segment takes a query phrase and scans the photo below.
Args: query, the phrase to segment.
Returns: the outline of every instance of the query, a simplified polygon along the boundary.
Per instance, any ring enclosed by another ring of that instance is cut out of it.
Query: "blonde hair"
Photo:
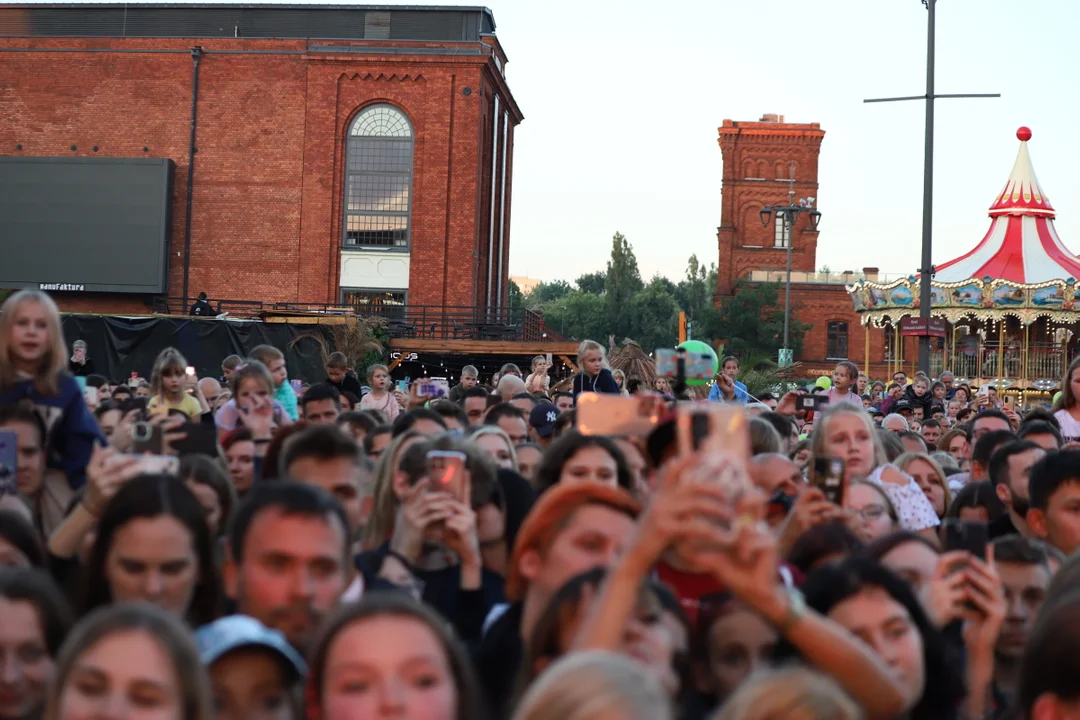
[[[249,352],[249,357],[262,363],[267,366],[272,362],[286,359],[281,350],[271,345],[258,345]]]
[[[394,493],[393,482],[398,469],[402,445],[415,439],[421,441],[426,439],[425,435],[414,429],[409,429],[394,438],[378,459],[374,473],[373,508],[364,531],[362,546],[364,550],[377,548],[388,540],[393,530],[396,516],[397,499]]]
[[[10,296],[0,307],[0,389],[9,390],[16,382],[16,371],[12,356],[11,337],[19,307],[27,303],[36,303],[44,309],[48,334],[47,349],[34,376],[34,387],[43,395],[58,395],[60,378],[67,371],[68,351],[63,336],[59,312],[55,303],[46,293],[36,290],[21,290]]]
[[[864,716],[859,706],[848,697],[834,681],[826,676],[802,667],[791,667],[778,670],[755,673],[739,688],[711,720],[861,720]]]
[[[479,437],[487,435],[492,435],[497,436],[503,441],[507,448],[513,464],[513,468],[516,472],[519,466],[515,448],[508,434],[498,426],[490,425],[483,425],[474,427],[467,435],[466,440],[474,440]]]
[[[535,371],[536,368],[539,363],[546,363],[546,356],[542,355],[537,355],[532,359],[530,367]]]
[[[389,370],[387,366],[382,364],[373,364],[368,367],[366,375],[368,383],[372,383],[375,372],[381,371],[389,375]]]
[[[895,465],[905,472],[907,472],[907,468],[913,461],[922,460],[930,465],[937,477],[944,492],[944,509],[947,510],[951,504],[951,493],[949,489],[947,476],[939,463],[930,454],[905,452],[895,459],[893,463]]]
[[[154,395],[158,395],[162,393],[162,377],[170,370],[178,370],[180,374],[183,374],[187,365],[187,361],[176,348],[167,347],[160,352],[156,359],[152,369],[150,384],[151,391]]]
[[[862,407],[849,402],[841,402],[833,404],[828,404],[820,417],[815,417],[814,431],[810,437],[812,455],[816,457],[825,457],[830,455],[826,446],[826,441],[830,420],[839,415],[853,415],[861,419],[870,435],[873,446],[873,466],[871,470],[887,463],[885,451],[873,422],[868,412]]]
[[[530,687],[519,704],[512,720],[589,720],[616,716],[626,720],[671,720],[674,716],[671,702],[657,681],[639,663],[621,654],[604,651],[584,651],[571,653],[551,665]]]
[[[605,348],[599,343],[593,340],[587,339],[580,343],[577,353],[577,357],[579,362],[583,361],[584,355],[588,352],[595,351],[599,351],[601,355],[603,367],[608,369],[609,365]]]

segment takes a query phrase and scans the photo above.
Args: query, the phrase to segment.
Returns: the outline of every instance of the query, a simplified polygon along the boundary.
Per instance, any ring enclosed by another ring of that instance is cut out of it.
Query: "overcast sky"
[[[765,113],[783,113],[789,122],[819,122],[827,133],[822,146],[818,197],[822,218],[817,264],[839,270],[876,266],[884,272],[913,272],[918,264],[921,227],[924,107],[921,102],[864,105],[863,98],[922,94],[925,86],[926,11],[919,0],[686,0],[677,3],[633,0],[489,0],[508,62],[508,82],[526,117],[515,138],[510,272],[550,281],[604,268],[613,232],[622,231],[632,242],[644,277],[659,273],[678,280],[691,253],[708,262],[717,260],[716,229],[720,222],[721,164],[716,130],[725,118],[752,122]],[[1080,141],[1077,134],[1076,71],[1080,69],[1079,0],[938,0],[937,92],[942,93],[1001,93],[1003,98],[937,101],[934,262],[940,264],[972,248],[988,229],[987,209],[1006,181],[1017,151],[1016,127],[1028,124],[1034,133],[1029,149],[1040,182],[1059,214],[1058,233],[1072,250],[1080,249]]]

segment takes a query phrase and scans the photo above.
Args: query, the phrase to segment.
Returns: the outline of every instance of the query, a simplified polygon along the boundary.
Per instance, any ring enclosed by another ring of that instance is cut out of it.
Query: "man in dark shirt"
[[[212,307],[207,301],[207,295],[205,292],[201,292],[198,297],[197,301],[192,306],[189,314],[192,316],[208,317],[215,314]]]

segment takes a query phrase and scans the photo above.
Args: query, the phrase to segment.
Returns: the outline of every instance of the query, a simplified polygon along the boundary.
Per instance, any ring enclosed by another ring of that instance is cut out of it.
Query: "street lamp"
[[[795,164],[792,162],[789,181],[789,201],[787,205],[766,206],[759,211],[759,216],[764,227],[768,227],[775,213],[777,222],[783,222],[783,230],[781,236],[785,238],[786,250],[786,268],[783,346],[778,359],[781,367],[792,364],[792,351],[789,346],[791,271],[793,230],[796,220],[800,214],[806,213],[809,218],[809,230],[816,232],[822,215],[814,206],[816,198],[812,197],[803,198],[796,203],[795,198],[796,192],[794,187]]]

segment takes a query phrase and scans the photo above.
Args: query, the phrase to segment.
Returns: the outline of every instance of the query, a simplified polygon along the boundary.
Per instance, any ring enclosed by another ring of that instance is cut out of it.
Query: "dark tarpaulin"
[[[68,347],[78,338],[86,342],[88,357],[92,359],[95,372],[114,382],[123,382],[135,372],[148,380],[156,357],[166,347],[175,347],[197,370],[199,377],[221,377],[221,361],[233,354],[243,356],[259,344],[272,345],[285,353],[290,378],[314,382],[326,380],[321,345],[309,337],[290,347],[291,341],[299,335],[321,334],[332,351],[333,339],[328,326],[172,317],[131,318],[66,314],[62,316],[63,331]]]

